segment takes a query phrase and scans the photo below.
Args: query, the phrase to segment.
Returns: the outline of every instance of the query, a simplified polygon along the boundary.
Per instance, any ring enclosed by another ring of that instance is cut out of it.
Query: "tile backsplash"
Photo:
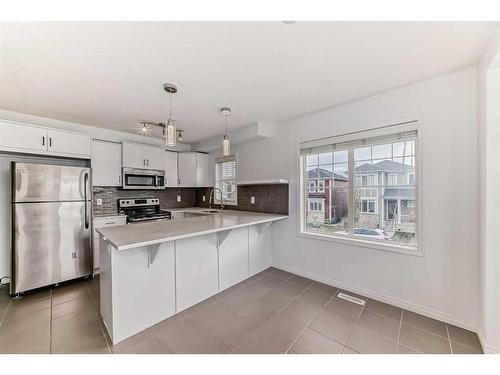
[[[196,206],[196,188],[167,188],[164,190],[125,190],[114,187],[93,187],[93,210],[94,216],[99,216],[116,214],[118,209],[117,204],[118,199],[127,198],[156,198],[156,197],[160,199],[161,208],[168,208],[191,207]],[[97,199],[102,199],[102,206],[96,206]],[[176,201],[179,194],[181,197],[181,202]]]
[[[125,190],[114,187],[93,187],[93,210],[94,216],[112,215],[117,213],[117,200],[124,198],[154,198],[158,197],[162,208],[201,207],[208,207],[211,188],[167,188],[164,190]],[[289,211],[289,189],[288,184],[272,184],[270,185],[250,185],[238,186],[238,202],[237,206],[227,206],[228,209],[232,209],[256,212],[288,215]],[[102,199],[102,205],[96,206],[97,199]],[[251,205],[251,196],[255,197],[255,203]],[[181,197],[181,202],[176,201],[179,194]],[[207,201],[202,200],[204,194]],[[212,207],[220,207],[213,203]]]
[[[288,215],[289,211],[289,184],[270,184],[268,185],[258,184],[256,185],[246,185],[238,186],[237,195],[237,206],[227,206],[228,209],[232,209],[256,212],[277,214]],[[209,207],[209,197],[211,188],[196,188],[196,205],[200,207]],[[255,197],[255,204],[251,203],[251,196]],[[202,200],[204,194],[205,196],[205,202]],[[212,207],[220,207],[213,204]]]

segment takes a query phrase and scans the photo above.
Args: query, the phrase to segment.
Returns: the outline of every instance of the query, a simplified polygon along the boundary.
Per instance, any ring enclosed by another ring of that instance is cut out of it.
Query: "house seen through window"
[[[416,129],[393,134],[368,138],[352,139],[348,141],[310,147],[301,146],[301,180],[303,188],[301,195],[302,217],[301,232],[327,236],[378,242],[412,248],[417,248],[417,180],[416,157],[417,135]]]

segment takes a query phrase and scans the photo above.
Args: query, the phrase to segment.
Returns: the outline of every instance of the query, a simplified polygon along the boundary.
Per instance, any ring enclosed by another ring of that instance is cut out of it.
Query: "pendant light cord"
[[[171,122],[172,118],[172,93],[170,92],[169,94],[170,104],[169,119]]]

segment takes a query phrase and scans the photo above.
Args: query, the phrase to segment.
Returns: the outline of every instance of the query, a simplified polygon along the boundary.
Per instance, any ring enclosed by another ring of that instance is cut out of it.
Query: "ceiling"
[[[174,117],[185,131],[185,142],[196,142],[223,133],[223,118],[218,109],[223,106],[232,106],[233,114],[229,119],[230,130],[261,121],[279,121],[427,78],[476,63],[494,30],[496,23],[476,22],[297,22],[289,25],[279,22],[54,22],[0,23],[0,108],[62,120],[135,133],[140,120],[164,121],[168,113],[168,97],[161,87],[164,82],[174,82],[180,89],[174,97]]]

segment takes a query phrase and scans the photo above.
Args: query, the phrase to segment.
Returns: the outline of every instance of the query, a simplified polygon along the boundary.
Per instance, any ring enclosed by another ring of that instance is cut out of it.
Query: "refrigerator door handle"
[[[84,175],[84,211],[85,219],[84,226],[85,224],[85,229],[88,229],[89,227],[88,208],[87,191],[88,187],[88,182],[89,174],[86,172]]]

